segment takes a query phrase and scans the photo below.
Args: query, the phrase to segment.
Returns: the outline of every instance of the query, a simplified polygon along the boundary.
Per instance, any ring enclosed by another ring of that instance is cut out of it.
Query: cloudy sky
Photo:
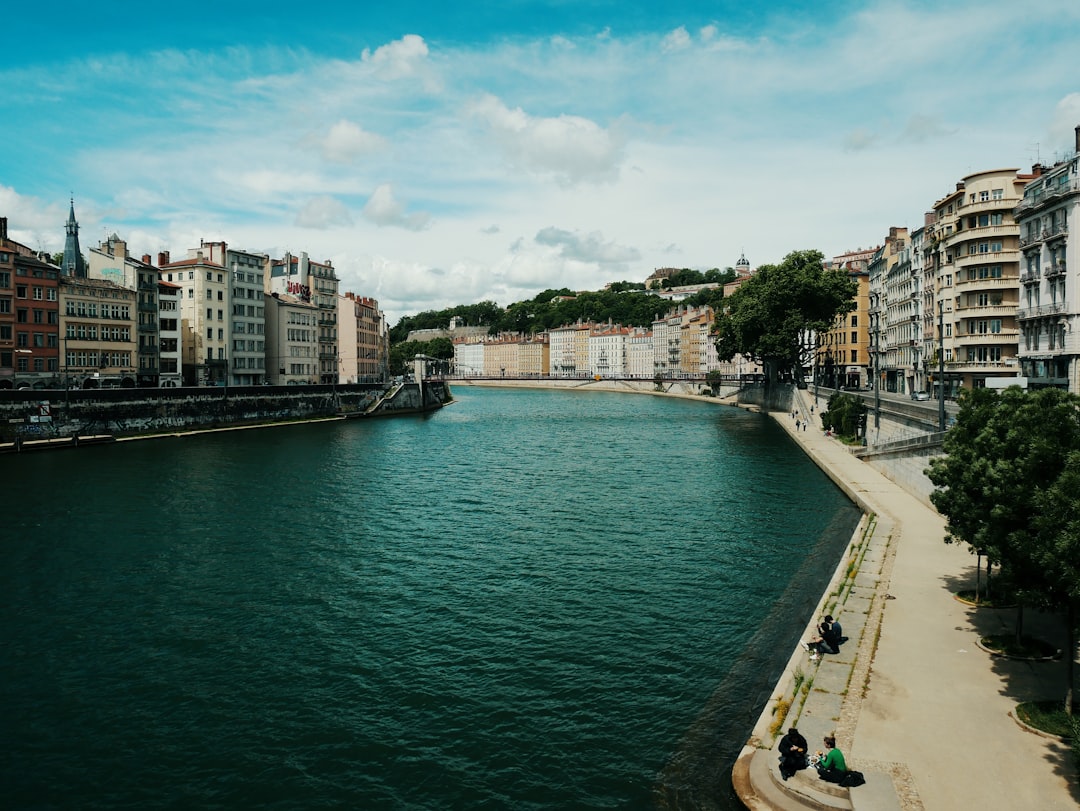
[[[505,305],[550,287],[594,290],[612,280],[642,281],[655,267],[727,268],[744,252],[753,266],[777,261],[792,249],[817,248],[827,255],[879,244],[891,225],[918,227],[923,213],[969,172],[1052,162],[1072,150],[1080,115],[1080,4],[1075,0],[886,2],[545,0],[278,3],[274,0],[193,0],[180,4],[60,2],[18,3],[4,11],[5,45],[0,54],[0,208],[12,237],[35,248],[62,251],[69,198],[74,197],[84,250],[115,231],[137,255],[167,250],[180,257],[204,238],[280,257],[286,250],[333,262],[344,289],[377,298],[393,324],[403,315],[483,300]]]

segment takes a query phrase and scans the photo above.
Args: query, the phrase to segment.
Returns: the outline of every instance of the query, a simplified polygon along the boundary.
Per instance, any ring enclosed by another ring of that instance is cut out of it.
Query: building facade
[[[1080,394],[1080,237],[1077,233],[1080,222],[1080,129],[1078,125],[1073,154],[1048,169],[1038,168],[1038,175],[1029,182],[1015,211],[1020,237],[1021,260],[1020,295],[1017,315],[1020,329],[1019,356],[1022,374],[1031,388],[1058,387]]]
[[[385,382],[388,373],[389,353],[388,327],[377,300],[347,292],[338,296],[338,325],[339,357],[338,380],[344,383]]]
[[[936,285],[935,310],[940,321],[938,343],[943,346],[946,396],[955,397],[959,388],[984,387],[988,378],[1014,378],[1019,372],[1018,354],[1019,334],[1017,315],[1020,279],[1020,233],[1013,213],[1023,196],[1024,187],[1033,176],[1019,173],[1016,169],[999,169],[970,174],[957,184],[955,190],[935,203],[933,233],[928,228],[926,238],[935,255]]]

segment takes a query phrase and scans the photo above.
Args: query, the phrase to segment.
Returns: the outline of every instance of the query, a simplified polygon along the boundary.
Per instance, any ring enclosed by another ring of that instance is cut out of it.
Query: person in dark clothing
[[[780,757],[780,769],[781,775],[785,781],[798,771],[808,767],[807,753],[808,745],[806,740],[798,731],[796,727],[791,727],[788,732],[781,740],[779,745]]]
[[[808,642],[802,642],[803,647],[811,653],[811,660],[817,660],[824,653],[836,654],[839,652],[838,647],[830,642],[829,637],[832,623],[824,619],[817,627],[817,635]]]
[[[830,653],[838,653],[840,646],[845,639],[842,635],[842,628],[840,624],[834,620],[831,615],[826,615],[822,624],[820,631],[822,639],[828,648]]]

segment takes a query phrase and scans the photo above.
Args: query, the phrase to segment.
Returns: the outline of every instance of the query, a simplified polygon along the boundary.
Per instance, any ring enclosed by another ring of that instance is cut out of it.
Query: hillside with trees
[[[645,284],[623,281],[611,284],[606,290],[591,292],[577,292],[566,289],[547,289],[530,299],[513,303],[504,309],[491,300],[403,317],[390,331],[391,345],[402,344],[413,330],[446,328],[453,317],[458,317],[468,326],[486,326],[491,335],[502,332],[537,333],[581,321],[608,322],[634,327],[647,327],[676,305],[645,292]],[[734,269],[723,270],[713,269],[703,272],[685,268],[668,279],[662,280],[662,288],[710,283],[725,283],[735,279]],[[723,297],[722,287],[702,291],[677,303],[686,306],[718,306]],[[439,358],[435,352],[423,352]]]

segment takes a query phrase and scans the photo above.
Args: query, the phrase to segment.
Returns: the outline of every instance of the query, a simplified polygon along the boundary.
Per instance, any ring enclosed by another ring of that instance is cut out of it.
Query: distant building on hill
[[[408,333],[406,341],[427,342],[439,338],[447,338],[453,341],[462,338],[482,337],[488,335],[489,326],[467,326],[461,317],[455,316],[450,319],[448,328],[440,328],[413,330]]]

